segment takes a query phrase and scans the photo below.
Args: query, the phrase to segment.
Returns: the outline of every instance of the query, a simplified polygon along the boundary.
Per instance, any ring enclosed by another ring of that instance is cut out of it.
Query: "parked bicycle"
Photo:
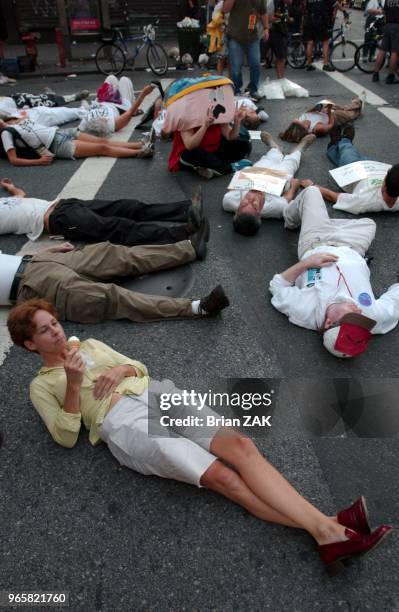
[[[383,36],[382,31],[385,20],[383,15],[375,17],[375,19],[366,30],[365,37],[366,42],[358,47],[355,57],[356,66],[363,72],[370,74],[373,72],[375,57],[375,53]]]
[[[355,57],[358,47],[354,42],[346,39],[346,34],[350,28],[350,23],[348,19],[347,19],[337,28],[335,28],[330,31],[331,35],[330,42],[330,64],[339,72],[346,72],[352,69],[355,65]],[[340,42],[335,43],[338,39]]]
[[[154,74],[161,76],[167,72],[168,66],[168,57],[166,51],[159,43],[155,42],[155,29],[158,22],[154,25],[150,24],[143,27],[143,34],[124,36],[121,30],[117,29],[111,31],[111,37],[103,37],[103,44],[98,48],[95,58],[96,65],[99,71],[105,75],[113,74],[118,75],[123,72],[126,66],[133,68],[137,57],[142,50],[146,48],[146,58],[148,66]],[[127,43],[137,41],[137,45],[130,50]]]

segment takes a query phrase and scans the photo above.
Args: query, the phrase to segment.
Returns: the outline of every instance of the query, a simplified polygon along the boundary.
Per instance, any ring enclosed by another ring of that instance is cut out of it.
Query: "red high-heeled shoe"
[[[321,558],[329,574],[334,575],[344,568],[344,562],[353,557],[363,555],[370,552],[375,548],[382,543],[385,538],[394,530],[392,526],[382,525],[369,535],[360,534],[348,529],[345,530],[345,534],[348,540],[323,545],[319,545],[318,549]]]
[[[362,496],[354,502],[351,506],[337,513],[337,519],[339,523],[358,533],[365,534],[370,534],[371,530],[366,502],[364,497]]]

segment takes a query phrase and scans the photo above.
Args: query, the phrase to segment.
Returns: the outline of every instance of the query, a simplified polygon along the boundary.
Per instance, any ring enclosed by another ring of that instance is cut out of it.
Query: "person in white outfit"
[[[394,283],[378,300],[374,296],[370,281],[370,272],[364,257],[375,235],[376,226],[373,220],[367,218],[357,219],[330,219],[321,194],[317,187],[309,186],[283,211],[286,228],[293,229],[301,225],[298,247],[298,263],[272,278],[269,288],[273,296],[271,301],[273,306],[288,317],[290,322],[301,327],[322,332],[324,346],[332,355],[344,358],[357,356],[365,351],[373,334],[384,334],[395,328],[399,320],[399,283]]]
[[[144,87],[137,99],[135,95],[132,80],[126,77],[119,79],[114,75],[110,75],[105,79],[104,84],[110,85],[110,90],[116,94],[105,101],[101,97],[91,104],[86,106],[86,113],[79,126],[80,131],[96,136],[103,137],[107,137],[125,127],[133,117],[144,112],[140,109],[140,105],[144,99],[156,87],[153,85],[148,85]]]
[[[274,169],[288,174],[285,190],[281,196],[276,196],[255,190],[245,191],[233,190],[229,191],[224,195],[222,205],[224,210],[234,213],[233,225],[235,230],[242,235],[251,236],[256,234],[260,227],[262,218],[282,218],[285,209],[294,198],[302,182],[293,178],[299,168],[302,152],[315,141],[316,136],[312,135],[305,136],[295,149],[289,155],[284,155],[269,133],[262,131],[261,136],[262,142],[270,147],[269,151],[256,162],[253,167]]]
[[[86,115],[88,111],[83,108],[51,107],[40,106],[23,110],[18,109],[15,105],[8,105],[3,107],[0,102],[0,119],[7,121],[12,118],[17,119],[21,119],[28,118],[34,122],[47,127],[53,127],[60,126],[67,123],[82,119]]]

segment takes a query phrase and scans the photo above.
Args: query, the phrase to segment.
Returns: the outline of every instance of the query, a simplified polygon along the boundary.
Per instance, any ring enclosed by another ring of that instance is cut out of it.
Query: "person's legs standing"
[[[250,81],[248,87],[248,91],[251,93],[256,93],[258,89],[259,84],[260,68],[260,43],[258,39],[252,43],[248,43],[246,46],[246,51],[248,63],[250,71]]]
[[[234,40],[230,38],[228,41],[228,55],[230,67],[231,78],[234,84],[235,94],[240,94],[243,82],[242,79],[242,68],[244,57],[244,53],[242,45]]]
[[[362,156],[358,150],[348,138],[341,138],[339,142],[327,148],[327,155],[330,160],[334,165],[338,167],[346,165],[354,162],[359,161],[366,159],[364,156]]]

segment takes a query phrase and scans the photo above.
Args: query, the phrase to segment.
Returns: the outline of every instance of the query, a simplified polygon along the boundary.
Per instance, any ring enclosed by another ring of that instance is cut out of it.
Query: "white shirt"
[[[254,164],[254,167],[260,167],[273,169],[288,173],[288,177],[287,184],[298,170],[300,163],[301,155],[299,151],[285,156],[275,148],[271,148],[259,161]],[[261,212],[261,218],[282,218],[284,211],[289,202],[282,196],[278,197],[265,193],[265,202]],[[247,191],[231,190],[226,193],[223,198],[222,205],[223,209],[228,212],[236,212],[239,207],[241,199],[246,195]]]
[[[12,97],[2,96],[0,98],[0,112],[8,116],[9,117],[19,117],[20,115],[20,110],[18,109],[16,104]]]
[[[1,137],[5,151],[15,148],[15,144],[23,147],[25,142],[32,148],[36,150],[42,147],[49,149],[54,138],[57,128],[55,127],[48,127],[35,122],[34,122],[28,118],[17,124],[9,125],[20,134],[24,141],[18,141],[14,144],[14,140],[10,133],[6,131],[2,132]]]
[[[369,212],[378,212],[382,211],[391,212],[396,212],[399,208],[399,197],[395,202],[394,206],[390,208],[383,199],[381,189],[385,176],[385,174],[381,177],[377,177],[364,179],[358,182],[355,186],[352,193],[344,193],[339,195],[334,208],[355,214],[359,214]]]
[[[11,196],[0,198],[0,234],[5,234],[9,233],[18,234],[26,234],[29,239],[33,241],[37,239],[43,232],[43,222],[45,213],[52,205],[55,201],[49,201],[33,198],[24,198]]]
[[[96,119],[103,119],[106,123],[109,129],[110,133],[115,133],[115,122],[119,115],[118,108],[114,103],[104,102],[93,102],[91,105],[89,110],[83,119],[80,125],[80,129],[85,130],[89,122]]]
[[[385,0],[380,0],[380,7],[378,0],[369,0],[369,1],[366,6],[365,10],[366,14],[369,10],[378,10],[382,7],[383,9],[385,2]]]
[[[300,121],[310,121],[310,125],[308,129],[308,133],[312,133],[317,123],[328,124],[329,120],[328,115],[322,112],[313,112],[309,111],[302,114],[299,118]]]
[[[0,252],[0,305],[2,306],[10,304],[9,297],[10,292],[13,281],[18,268],[22,260],[22,256],[5,255]]]
[[[288,317],[290,322],[301,327],[314,330],[320,330],[324,323],[327,307],[333,303],[347,301],[355,303],[361,310],[363,314],[377,322],[371,332],[375,334],[384,334],[392,330],[397,324],[399,320],[399,283],[392,285],[379,299],[375,298],[370,282],[370,271],[364,259],[355,250],[345,246],[337,246],[322,245],[306,252],[302,259],[316,253],[328,252],[340,256],[337,264],[318,269],[313,268],[306,271],[298,277],[293,285],[280,274],[276,274],[270,282],[269,289],[273,296],[271,302],[274,307]]]

